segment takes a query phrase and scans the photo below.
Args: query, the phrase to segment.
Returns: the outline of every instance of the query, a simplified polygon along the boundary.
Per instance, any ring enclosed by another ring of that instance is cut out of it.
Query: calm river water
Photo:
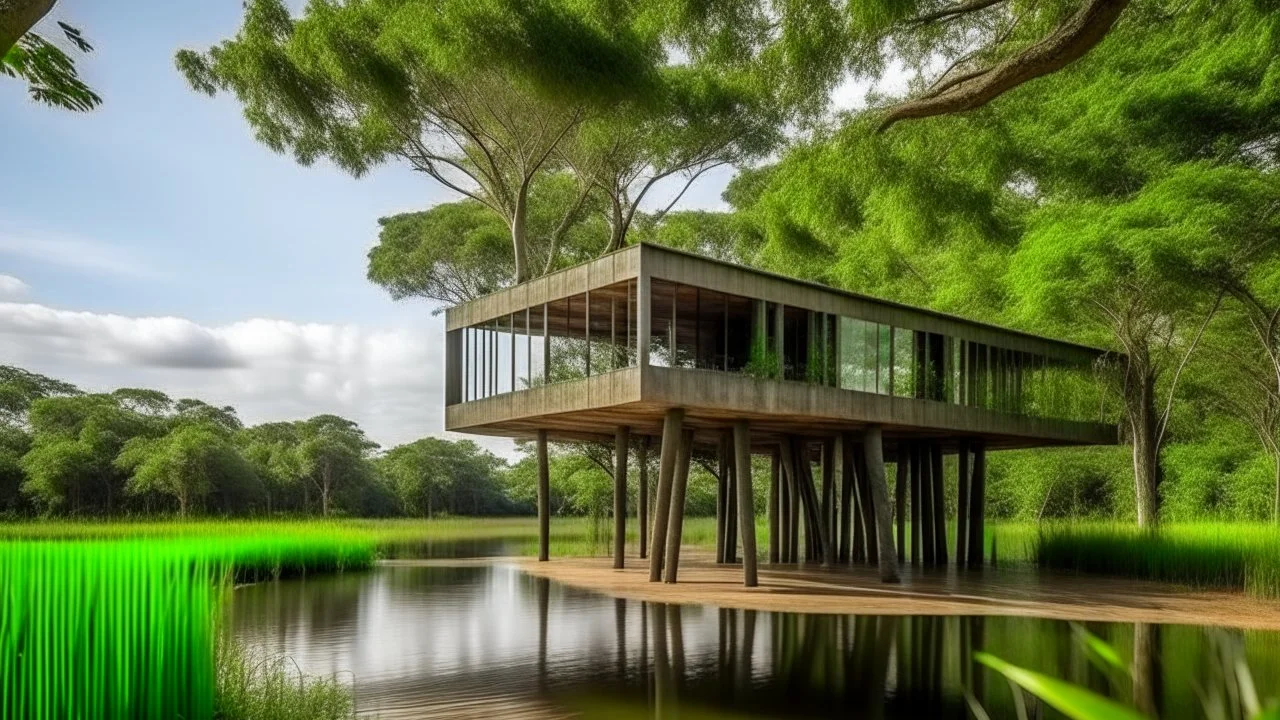
[[[503,564],[474,563],[457,566],[383,566],[368,572],[261,584],[236,590],[231,620],[237,634],[253,646],[292,657],[305,672],[355,677],[359,711],[384,717],[764,717],[967,718],[966,689],[986,707],[992,718],[1016,717],[1012,692],[1002,678],[970,661],[975,648],[1139,705],[1166,719],[1204,717],[1197,688],[1212,688],[1222,648],[1243,643],[1261,696],[1280,694],[1280,633],[1216,630],[1183,626],[1142,626],[1093,623],[1086,628],[1113,644],[1124,659],[1136,658],[1134,678],[1109,672],[1091,658],[1069,623],[1037,619],[841,616],[746,611],[622,601],[533,578]],[[1031,701],[1028,717],[1061,717]]]

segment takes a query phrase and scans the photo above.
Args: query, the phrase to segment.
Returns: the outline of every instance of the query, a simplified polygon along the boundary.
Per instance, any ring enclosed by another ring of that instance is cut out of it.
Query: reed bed
[[[1038,532],[1033,556],[1041,567],[1169,582],[1196,588],[1238,590],[1257,597],[1280,598],[1280,527],[1268,524],[1236,523],[1185,523],[1164,525],[1156,532],[1144,531],[1132,525],[1084,522],[1063,522],[1043,525]]]

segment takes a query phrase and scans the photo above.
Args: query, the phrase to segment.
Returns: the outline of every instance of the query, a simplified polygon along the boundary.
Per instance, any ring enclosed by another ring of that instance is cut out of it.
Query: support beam
[[[539,530],[539,562],[549,561],[549,466],[546,430],[538,430],[536,437],[536,450],[538,470],[537,495]]]
[[[864,561],[868,563],[876,562],[879,554],[879,546],[880,542],[877,527],[878,521],[875,515],[866,454],[862,447],[854,445],[854,463],[861,494],[859,499],[863,513],[861,517],[863,528],[865,544]]]
[[[986,452],[985,445],[980,442],[974,447],[973,472],[970,490],[970,513],[968,547],[968,563],[971,568],[981,567],[984,563],[985,501],[986,462],[985,457]]]
[[[935,507],[933,495],[933,490],[931,458],[933,442],[925,442],[919,447],[920,473],[920,497],[921,503],[920,514],[922,541],[922,555],[923,563],[927,568],[936,564],[935,551],[936,547],[934,535],[935,533],[934,514]]]
[[[648,520],[649,498],[648,476],[649,464],[649,453],[651,438],[647,435],[641,439],[639,450],[639,469],[638,506],[639,556],[642,560],[648,557],[648,541],[650,530]]]
[[[832,564],[836,559],[834,551],[837,535],[835,496],[836,467],[834,439],[826,438],[822,440],[821,451],[822,481],[822,514],[823,530],[833,551],[824,555],[824,564]]]
[[[944,482],[944,469],[942,447],[938,442],[931,445],[931,477],[933,488],[932,495],[934,506],[933,512],[935,551],[935,560],[938,565],[945,566],[948,562],[948,551],[946,531],[946,516]]]
[[[726,530],[728,494],[728,450],[726,436],[722,434],[717,445],[717,481],[715,534],[716,548],[716,563],[726,563],[726,558],[725,548],[727,535]]]
[[[900,581],[899,570],[893,547],[890,508],[890,503],[884,466],[882,433],[878,426],[870,426],[864,433],[864,446],[868,480],[871,486],[876,519],[879,571],[882,582],[895,583]]]
[[[970,457],[969,444],[967,440],[961,440],[959,444],[958,457],[958,476],[957,489],[958,493],[956,533],[956,563],[958,567],[964,567],[967,561],[968,520],[969,510],[970,468]]]
[[[780,486],[780,460],[776,450],[770,455],[770,484],[768,514],[769,545],[768,550],[768,563],[775,564],[779,562]]]
[[[659,480],[654,511],[649,574],[649,582],[659,582],[661,578],[667,536],[672,487],[677,459],[685,412],[682,408],[671,408],[665,414],[660,455]]]
[[[694,435],[693,430],[687,429],[682,432],[670,496],[669,521],[666,548],[666,561],[664,582],[671,584],[677,583],[677,579],[685,506],[685,501]]]
[[[910,556],[912,566],[919,566],[921,559],[922,538],[921,531],[921,477],[920,448],[915,442],[910,447],[910,489],[911,547]]]
[[[614,507],[614,569],[624,569],[625,559],[627,482],[628,476],[628,461],[630,442],[630,427],[622,425],[615,430]]]
[[[727,495],[725,533],[725,563],[735,563],[737,559],[737,528],[738,524],[737,515],[736,474],[735,469],[732,433],[731,429],[726,432],[726,448],[728,460],[726,475],[726,491]]]
[[[808,452],[808,445],[803,438],[794,437],[795,448],[793,452],[798,466],[798,478],[800,482],[800,495],[805,511],[806,546],[809,552],[806,559],[819,561],[825,566],[830,564],[832,556],[831,539],[827,534],[825,524],[822,519],[820,506],[812,475],[812,469]]]
[[[750,430],[747,420],[738,420],[733,427],[736,474],[739,515],[739,524],[743,554],[744,584],[747,588],[758,586],[755,528],[750,447]]]
[[[842,433],[837,439],[837,454],[840,459],[839,467],[840,487],[839,528],[839,545],[837,561],[842,564],[849,564],[856,553],[855,548],[861,550],[861,537],[855,535],[855,526],[854,515],[857,509],[854,501],[855,475],[851,438],[848,433]],[[861,523],[857,522],[856,529],[860,535]]]
[[[897,450],[896,465],[896,478],[895,489],[896,501],[897,533],[896,542],[897,558],[900,565],[905,564],[906,560],[906,537],[907,515],[906,501],[907,487],[909,483],[909,445],[904,442],[899,442]]]

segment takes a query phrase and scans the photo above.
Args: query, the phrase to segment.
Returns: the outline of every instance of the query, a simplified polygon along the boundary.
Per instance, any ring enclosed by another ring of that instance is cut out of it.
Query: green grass
[[[216,662],[215,716],[221,720],[337,720],[354,717],[355,709],[351,688],[336,678],[306,676],[288,657],[266,655],[248,650],[228,637],[222,637],[218,644]]]
[[[1234,523],[1201,523],[1167,524],[1155,533],[1145,532],[1132,525],[1078,522],[1045,524],[1039,530],[1035,544],[1034,559],[1042,567],[1170,582],[1197,588],[1240,590],[1257,597],[1280,598],[1280,528],[1270,524]]]

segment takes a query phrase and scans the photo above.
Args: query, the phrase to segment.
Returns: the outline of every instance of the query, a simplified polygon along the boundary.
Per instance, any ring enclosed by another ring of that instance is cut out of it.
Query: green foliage
[[[974,660],[998,672],[1012,683],[1042,699],[1051,706],[1073,720],[1143,720],[1144,715],[1089,690],[1049,676],[1010,664],[986,652],[975,652]]]
[[[214,716],[224,720],[340,720],[356,717],[352,689],[332,677],[311,677],[301,673],[289,658],[272,656],[245,648],[232,638],[224,636],[217,640],[215,668],[216,676]]]
[[[0,71],[9,76],[27,82],[30,96],[36,102],[53,107],[73,111],[87,112],[99,106],[102,100],[79,76],[74,59],[61,48],[36,32],[28,32],[0,58]],[[88,53],[94,50],[78,29],[63,22],[57,22],[66,39],[81,53]]]
[[[475,515],[506,514],[523,508],[512,502],[506,494],[502,481],[503,461],[469,440],[453,442],[436,438],[424,438],[413,442],[392,448],[376,461],[377,468],[388,481],[404,514],[429,518],[441,512]]]
[[[136,437],[125,443],[114,462],[115,468],[132,473],[125,489],[134,494],[153,492],[177,499],[179,516],[184,516],[194,507],[199,506],[218,484],[240,488],[257,482],[252,466],[242,457],[226,432],[217,426],[201,423],[182,423],[160,438]]]
[[[1132,463],[1125,448],[1117,447],[1069,448],[1010,451],[988,454],[987,508],[991,517],[1028,521],[1069,517],[1123,520],[1134,517]]]

